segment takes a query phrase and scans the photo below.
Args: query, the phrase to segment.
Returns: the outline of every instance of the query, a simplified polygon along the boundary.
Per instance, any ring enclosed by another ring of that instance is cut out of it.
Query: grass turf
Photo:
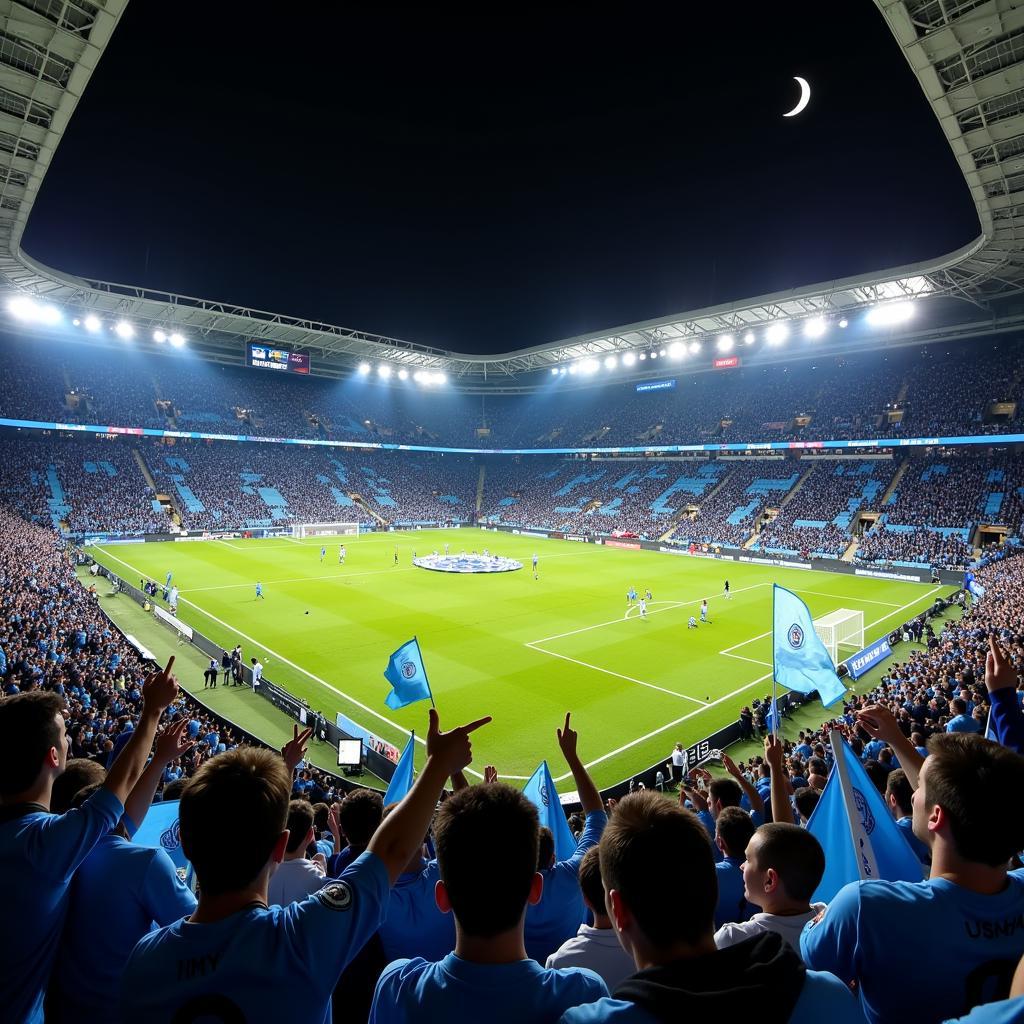
[[[339,538],[328,538],[322,565],[319,538],[121,545],[92,549],[96,558],[132,583],[144,575],[162,582],[169,570],[181,591],[178,616],[227,649],[241,641],[245,658],[260,656],[267,676],[330,716],[340,710],[386,740],[402,746],[411,728],[425,735],[426,704],[390,711],[383,702],[389,687],[382,675],[390,653],[414,634],[419,637],[443,728],[489,714],[495,720],[474,735],[475,769],[492,762],[505,779],[525,779],[546,758],[561,790],[573,787],[558,751],[555,730],[570,709],[584,756],[599,786],[606,787],[663,758],[675,741],[694,742],[736,718],[739,707],[771,689],[771,584],[776,581],[800,594],[816,617],[839,608],[863,610],[868,640],[889,630],[954,588],[698,559],[464,529],[346,537],[347,562],[338,566]],[[412,554],[441,549],[447,541],[454,551],[487,549],[523,561],[523,571],[459,576],[412,567]],[[625,595],[630,586],[654,592],[646,621],[627,609]],[[712,624],[686,629],[702,598],[707,596]],[[535,581],[529,563],[534,551],[540,556],[540,579]],[[725,577],[733,587],[731,601],[721,597]],[[263,583],[266,599],[255,599],[255,581]],[[244,704],[239,704],[239,724],[249,727]]]

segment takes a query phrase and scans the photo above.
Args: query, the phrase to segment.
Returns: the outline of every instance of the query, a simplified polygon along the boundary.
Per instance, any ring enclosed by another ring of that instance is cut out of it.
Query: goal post
[[[359,535],[359,522],[328,522],[326,523],[311,523],[293,524],[291,528],[291,534],[293,538],[298,539],[313,537]]]
[[[859,652],[865,645],[864,611],[860,610],[840,609],[814,620],[815,631],[826,647],[835,666],[851,654]]]

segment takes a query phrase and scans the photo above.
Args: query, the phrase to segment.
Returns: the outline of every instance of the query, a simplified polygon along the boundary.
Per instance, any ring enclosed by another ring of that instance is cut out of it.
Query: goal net
[[[839,609],[827,615],[814,620],[815,631],[827,648],[835,666],[851,654],[856,653],[865,646],[864,635],[864,612],[845,609]]]
[[[299,539],[310,537],[342,535],[359,535],[359,524],[355,522],[330,522],[328,523],[315,523],[293,524],[291,530],[293,537]]]

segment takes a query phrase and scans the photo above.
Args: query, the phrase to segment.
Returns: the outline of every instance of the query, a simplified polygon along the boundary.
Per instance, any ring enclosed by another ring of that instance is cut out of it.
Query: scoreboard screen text
[[[310,373],[309,355],[290,351],[282,348],[277,348],[258,343],[250,342],[247,348],[247,363],[251,366],[270,370],[306,374]]]

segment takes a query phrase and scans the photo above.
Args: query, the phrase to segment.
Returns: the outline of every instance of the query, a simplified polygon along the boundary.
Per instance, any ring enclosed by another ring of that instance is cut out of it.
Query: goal
[[[309,537],[343,535],[359,535],[359,522],[328,522],[326,523],[315,523],[293,524],[291,528],[292,537],[299,539]]]
[[[839,665],[841,659],[839,655],[842,650],[845,657],[858,652],[865,646],[864,635],[864,612],[846,609],[839,609],[827,615],[814,620],[815,631],[826,647],[835,666]]]

